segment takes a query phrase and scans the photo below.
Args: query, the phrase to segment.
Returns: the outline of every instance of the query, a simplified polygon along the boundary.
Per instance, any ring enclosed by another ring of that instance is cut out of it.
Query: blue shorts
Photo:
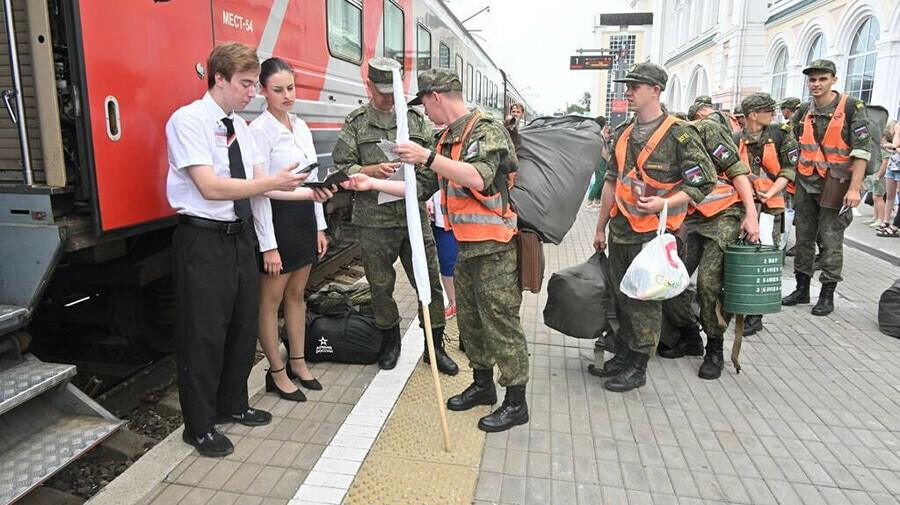
[[[457,240],[452,232],[436,226],[432,223],[431,225],[437,249],[441,275],[449,277],[453,276],[458,252]]]
[[[900,181],[900,170],[894,171],[896,170],[887,170],[884,177],[895,180]]]

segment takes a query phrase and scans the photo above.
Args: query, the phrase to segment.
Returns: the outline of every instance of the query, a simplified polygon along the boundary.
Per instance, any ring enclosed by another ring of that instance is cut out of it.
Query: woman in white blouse
[[[276,391],[282,398],[295,401],[306,401],[306,396],[290,379],[297,378],[306,389],[321,390],[322,386],[308,370],[304,357],[306,308],[304,294],[312,264],[326,253],[328,244],[324,231],[326,227],[322,204],[312,201],[313,190],[301,187],[293,192],[282,194],[269,194],[272,208],[271,219],[261,215],[257,224],[260,248],[260,279],[259,340],[270,366],[266,374],[266,391]],[[296,100],[292,68],[280,58],[270,58],[262,63],[260,76],[261,94],[267,99],[267,109],[251,123],[250,127],[269,172],[298,161],[303,168],[317,161],[311,132],[305,122],[290,113]],[[277,330],[278,308],[284,300],[284,317],[291,355],[286,369],[280,354]]]

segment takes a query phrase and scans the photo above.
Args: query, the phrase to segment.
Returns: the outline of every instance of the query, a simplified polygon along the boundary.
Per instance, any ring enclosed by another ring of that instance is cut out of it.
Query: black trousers
[[[242,232],[232,235],[187,224],[179,224],[173,237],[173,270],[176,294],[176,346],[180,401],[187,433],[201,436],[213,427],[217,415],[243,412],[249,407],[248,400],[247,380],[254,361],[258,316],[258,279],[252,234],[252,225],[246,226]]]

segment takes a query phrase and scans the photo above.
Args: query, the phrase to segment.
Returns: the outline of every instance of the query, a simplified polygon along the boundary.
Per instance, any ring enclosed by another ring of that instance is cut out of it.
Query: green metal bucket
[[[783,267],[783,253],[778,247],[752,244],[729,244],[725,250],[724,295],[723,311],[735,314],[767,314],[776,313],[781,310],[781,279]]]

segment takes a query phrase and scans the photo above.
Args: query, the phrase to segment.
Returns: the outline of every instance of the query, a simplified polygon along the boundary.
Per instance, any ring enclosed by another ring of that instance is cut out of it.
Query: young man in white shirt
[[[173,239],[173,273],[176,291],[176,349],[179,371],[179,394],[185,422],[184,441],[196,447],[202,456],[221,457],[234,451],[231,441],[216,429],[215,423],[236,422],[251,426],[269,424],[272,414],[249,407],[246,381],[253,364],[258,312],[258,282],[252,225],[252,213],[263,214],[270,212],[269,201],[261,194],[275,190],[292,191],[307,177],[291,173],[297,162],[269,176],[246,123],[233,111],[243,109],[254,96],[260,66],[255,48],[239,43],[224,43],[214,48],[207,61],[208,91],[202,98],[177,110],[166,125],[169,165],[167,192],[170,205],[179,213],[179,223]]]

